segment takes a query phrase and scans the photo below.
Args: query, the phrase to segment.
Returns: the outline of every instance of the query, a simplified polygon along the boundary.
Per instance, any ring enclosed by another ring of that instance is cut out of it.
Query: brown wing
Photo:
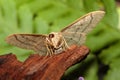
[[[45,40],[47,35],[42,35],[28,34],[15,34],[11,35],[6,38],[6,42],[12,45],[25,49],[33,50],[37,53],[39,53],[43,55],[44,55],[48,52],[47,51],[45,44]]]
[[[70,45],[74,44],[78,45],[82,45],[85,41],[85,35],[91,31],[103,17],[105,12],[103,11],[93,11],[95,12],[91,12],[84,16],[80,18],[68,26],[61,30],[62,35],[64,36],[69,46]]]

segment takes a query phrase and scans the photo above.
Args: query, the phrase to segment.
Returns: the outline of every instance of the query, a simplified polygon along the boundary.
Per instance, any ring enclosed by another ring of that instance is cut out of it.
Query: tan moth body
[[[10,45],[14,45],[21,48],[33,50],[37,53],[38,53],[42,55],[47,55],[47,54],[49,55],[56,54],[60,53],[66,49],[70,46],[74,44],[79,46],[83,44],[84,43],[86,38],[86,34],[90,32],[97,24],[103,17],[104,15],[104,11],[93,11],[95,12],[91,12],[84,16],[80,18],[74,22],[63,29],[59,32],[51,32],[51,33],[47,35],[37,34],[39,35],[35,34],[15,34],[11,35],[6,38],[7,43],[12,44]]]

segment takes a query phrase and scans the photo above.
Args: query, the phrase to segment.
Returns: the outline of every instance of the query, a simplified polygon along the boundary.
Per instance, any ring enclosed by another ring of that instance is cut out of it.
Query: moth
[[[69,46],[73,45],[74,44],[78,46],[80,46],[84,43],[86,38],[86,34],[88,34],[97,24],[103,17],[105,13],[104,11],[95,11],[91,12],[83,16],[75,21],[71,24],[64,28],[59,32],[51,32],[51,33],[47,35],[48,34],[13,34],[9,36],[6,38],[6,42],[12,45],[22,48],[32,50],[36,51],[34,52],[37,53],[38,53],[42,55],[49,55],[58,54],[62,52],[63,51],[64,51],[69,48]]]

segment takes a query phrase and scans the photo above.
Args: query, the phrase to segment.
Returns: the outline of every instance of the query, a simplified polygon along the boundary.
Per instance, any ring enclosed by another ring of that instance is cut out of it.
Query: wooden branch
[[[89,49],[85,46],[78,47],[74,45],[70,49],[63,52],[61,54],[49,56],[40,56],[39,54],[35,54],[31,55],[28,59],[23,62],[18,61],[15,55],[13,54],[9,54],[1,56],[0,57],[0,80],[60,80],[61,76],[63,75],[67,68],[68,68],[79,61],[83,60],[87,55],[89,53]]]

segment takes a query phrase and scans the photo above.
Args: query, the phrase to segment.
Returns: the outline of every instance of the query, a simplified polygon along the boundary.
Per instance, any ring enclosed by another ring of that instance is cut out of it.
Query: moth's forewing
[[[6,38],[6,42],[12,45],[25,49],[33,50],[37,53],[39,53],[43,55],[47,53],[47,50],[45,44],[46,35],[42,35],[28,34],[15,34],[11,35]]]
[[[80,45],[82,45],[85,41],[85,38],[84,38],[86,34],[90,32],[97,24],[103,17],[105,12],[103,11],[93,11],[95,12],[91,12],[84,16],[80,18],[74,22],[63,29],[61,31],[62,34],[67,41],[68,44],[71,44],[69,46],[73,44]],[[82,41],[83,39],[84,41]]]

